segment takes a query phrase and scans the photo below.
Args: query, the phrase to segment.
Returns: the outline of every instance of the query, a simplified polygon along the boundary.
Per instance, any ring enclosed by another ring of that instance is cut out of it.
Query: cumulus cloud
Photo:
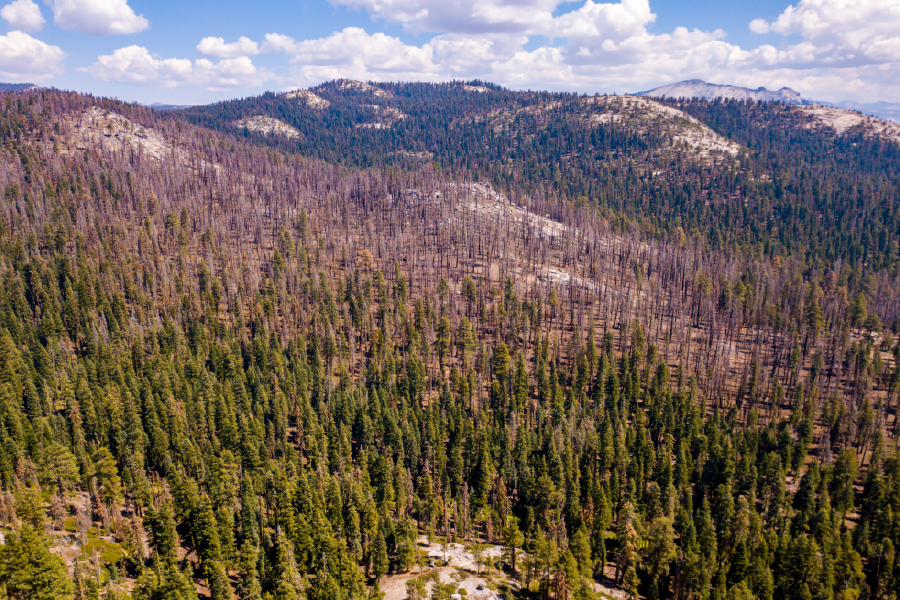
[[[447,34],[433,38],[431,43],[437,63],[443,67],[449,76],[460,78],[472,78],[484,76],[486,71],[515,55],[528,40],[528,35],[471,35]]]
[[[216,63],[203,59],[196,61],[194,71],[197,78],[207,84],[212,92],[239,87],[258,87],[275,76],[267,70],[257,68],[248,57],[229,58]]]
[[[805,95],[823,99],[865,93],[870,99],[896,99],[900,94],[900,4],[895,0],[801,0],[770,22],[758,18],[748,25],[753,32],[789,36],[783,44],[743,48],[729,42],[725,32],[678,27],[666,33],[652,30],[656,17],[648,0],[342,0],[330,0],[333,4],[365,9],[373,18],[401,24],[408,31],[434,34],[427,40],[411,45],[396,37],[351,26],[319,39],[299,40],[281,33],[269,33],[260,42],[243,37],[231,43],[218,36],[201,39],[196,49],[206,56],[222,59],[219,63],[196,61],[191,77],[202,77],[213,87],[237,87],[237,81],[265,82],[272,74],[257,70],[247,57],[268,52],[290,56],[290,84],[304,85],[341,77],[378,80],[441,80],[479,77],[515,87],[566,89],[585,91],[635,91],[690,78],[755,87],[792,87]],[[118,3],[125,7],[125,0],[44,0],[56,3]],[[534,49],[534,40],[545,40]]]
[[[441,67],[434,63],[432,46],[427,43],[420,47],[407,45],[398,38],[379,33],[369,34],[361,28],[349,27],[328,37],[312,40],[297,41],[287,36],[269,34],[263,46],[267,51],[281,51],[291,56],[293,83],[300,84],[316,83],[328,79],[347,77],[359,79],[384,80],[408,79],[432,80],[445,78],[440,75]]]
[[[187,84],[204,84],[217,91],[237,87],[258,87],[274,76],[264,69],[259,69],[246,57],[220,60],[218,64],[206,59],[200,59],[193,63],[189,60],[176,58],[160,59],[153,56],[146,48],[134,45],[116,50],[113,54],[100,56],[95,64],[85,70],[99,80],[162,87],[174,87]]]
[[[271,33],[265,35],[265,40],[262,45],[261,52],[279,52],[290,53],[296,43],[295,39],[285,35],[275,33]]]
[[[364,9],[374,17],[403,24],[409,30],[421,32],[440,32],[454,34],[488,34],[493,33],[516,34],[530,34],[542,32],[546,23],[553,21],[553,12],[562,2],[558,0],[456,0],[452,2],[433,0],[331,0],[333,4]]]
[[[476,76],[518,87],[551,87],[559,89],[599,90],[636,90],[652,84],[694,76],[732,69],[738,62],[749,59],[749,54],[724,41],[725,33],[720,30],[710,32],[680,27],[669,33],[653,34],[648,29],[656,19],[648,0],[625,0],[603,3],[586,0],[580,7],[556,17],[552,14],[563,3],[558,0],[489,0],[465,4],[446,32],[436,36],[420,48],[431,52],[429,75],[443,78]],[[427,29],[444,26],[444,19],[433,20],[436,11],[443,11],[444,3],[428,0],[398,0],[367,5],[368,0],[337,0],[353,3],[387,20],[399,21],[410,28]],[[535,34],[548,38],[550,43],[529,51],[524,48]]]
[[[54,23],[64,29],[73,30],[95,36],[104,36],[114,34],[131,34],[140,32],[148,28],[150,23],[143,15],[137,15],[131,7],[127,4],[127,0],[44,0],[45,4],[51,7],[54,13]]]
[[[900,4],[894,0],[802,0],[795,6],[791,5],[772,23],[758,18],[749,24],[753,33],[776,33],[784,36],[799,35],[804,41],[779,49],[763,45],[757,51],[760,66],[777,68],[785,66],[797,68],[839,68],[891,63],[900,60]]]
[[[791,5],[771,24],[761,19],[754,20],[751,25],[754,31],[761,33],[772,31],[784,35],[798,33],[805,39],[817,42],[832,42],[841,45],[860,46],[873,39],[896,38],[900,32],[900,5],[894,0],[801,0],[796,7]]]
[[[623,0],[619,3],[599,4],[587,0],[581,8],[556,18],[548,14],[539,31],[545,37],[566,40],[562,45],[542,47],[530,52],[523,49],[531,37],[526,33],[490,32],[481,34],[463,33],[443,33],[420,46],[408,45],[398,38],[350,26],[325,38],[299,41],[283,34],[269,33],[261,44],[246,38],[227,45],[222,38],[204,38],[197,49],[214,56],[233,56],[243,53],[284,53],[292,58],[291,84],[303,85],[341,77],[377,80],[446,80],[452,78],[484,77],[502,83],[515,85],[589,88],[602,81],[607,85],[643,85],[648,80],[676,77],[710,61],[723,66],[748,54],[722,41],[724,31],[707,32],[677,28],[671,34],[652,35],[646,28],[656,19],[646,0]]]
[[[394,37],[350,27],[318,40],[299,41],[281,34],[268,34],[260,47],[262,52],[282,52],[292,57],[294,83],[305,84],[342,76],[377,80],[422,79],[429,80],[480,77],[514,86],[586,89],[637,89],[648,84],[696,74],[699,66],[703,74],[733,68],[737,61],[749,60],[749,54],[724,41],[725,33],[720,30],[709,32],[678,27],[670,33],[654,34],[647,29],[656,19],[648,0],[623,0],[605,3],[585,0],[580,7],[555,17],[553,13],[566,2],[562,0],[460,0],[453,3],[435,0],[331,0],[335,3],[363,8],[377,18],[402,23],[407,29],[439,33],[422,46],[411,46]],[[530,51],[525,49],[532,36],[541,36],[551,41],[546,45]]]
[[[0,37],[0,78],[9,81],[32,81],[41,82],[63,71],[62,62],[66,55],[59,47],[49,45],[20,31],[13,31]]]
[[[286,35],[274,33],[267,34],[261,44],[244,37],[235,43],[226,44],[222,38],[204,38],[196,48],[204,54],[216,56],[236,56],[240,54],[279,53],[290,57],[292,83],[296,85],[318,83],[324,80],[345,77],[372,80],[390,80],[403,79],[428,80],[447,79],[440,73],[447,65],[438,65],[434,60],[435,50],[432,44],[427,43],[421,46],[408,45],[398,38],[381,33],[369,34],[362,28],[348,27],[329,36],[311,40],[298,40]],[[443,37],[439,40],[442,54],[451,53],[452,40]],[[478,49],[473,47],[469,49],[473,55]],[[523,37],[518,42],[523,43],[528,39]]]
[[[90,74],[96,78],[105,81],[111,81],[168,87],[173,87],[189,81],[193,71],[191,60],[174,58],[168,59],[155,59],[146,48],[133,45],[115,50],[112,55],[100,55],[96,63],[87,69]]]
[[[595,3],[591,0],[587,0],[580,9],[570,12],[552,20],[548,32],[560,37],[571,39],[590,40],[601,43],[606,40],[617,42],[646,34],[646,26],[655,21],[656,16],[652,12],[648,0],[622,0],[619,4],[607,3]]]
[[[14,29],[22,31],[36,31],[40,30],[45,22],[38,5],[31,0],[15,0],[15,1],[3,7],[0,11],[0,16]]]
[[[203,38],[196,48],[203,55],[226,59],[254,55],[260,52],[258,43],[242,36],[236,42],[226,43],[222,37],[209,37]]]
[[[757,18],[748,25],[752,31],[800,38],[777,47],[771,45],[743,48],[728,42],[724,30],[706,31],[682,27],[660,34],[649,29],[656,19],[648,0],[622,0],[615,2],[576,0],[572,11],[569,0],[374,0],[330,0],[333,4],[365,9],[373,18],[402,24],[408,31],[437,33],[428,43],[439,74],[446,76],[479,76],[510,85],[533,87],[542,86],[585,90],[634,90],[695,77],[717,82],[773,87],[788,86],[823,99],[853,93],[866,93],[872,98],[896,99],[900,91],[900,4],[895,0],[804,0],[786,9],[772,22]],[[543,36],[550,41],[537,49],[525,50],[532,36]]]
[[[430,45],[426,44],[421,48],[407,45],[397,38],[380,33],[370,34],[359,28],[349,27],[326,38],[295,43],[292,49],[292,63],[299,64],[327,65],[333,63],[352,63],[365,64],[367,68],[388,73],[411,72],[428,72],[435,68],[431,60],[432,52]]]

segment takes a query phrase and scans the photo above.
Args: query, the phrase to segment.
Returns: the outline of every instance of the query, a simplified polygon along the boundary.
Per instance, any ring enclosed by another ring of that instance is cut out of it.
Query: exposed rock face
[[[391,107],[384,107],[376,105],[365,105],[374,112],[376,118],[374,122],[356,124],[355,128],[384,129],[389,129],[397,122],[407,118],[407,115],[398,109]]]
[[[360,81],[345,79],[340,81],[339,89],[342,90],[353,89],[369,93],[378,98],[392,98],[393,94],[389,91],[375,87]]]
[[[111,110],[104,110],[95,106],[79,114],[75,114],[65,121],[66,127],[57,141],[61,145],[64,152],[81,151],[93,146],[110,151],[118,151],[133,150],[144,153],[158,160],[177,152],[160,133],[150,128],[145,128]]]
[[[308,90],[300,89],[286,94],[285,98],[298,98],[312,108],[317,109],[324,109],[329,107],[331,103]]]
[[[808,122],[803,126],[809,129],[817,129],[823,127],[830,127],[839,135],[858,132],[868,137],[880,137],[900,143],[900,124],[895,123],[857,112],[824,106],[805,106],[794,109],[805,113]]]
[[[712,84],[696,79],[661,86],[649,91],[639,92],[635,95],[641,96],[679,98],[690,98],[713,99],[717,98],[773,102],[782,102],[786,104],[802,104],[800,93],[786,87],[776,91],[772,91],[762,87],[756,89],[727,85]]]
[[[273,118],[264,116],[255,116],[243,119],[234,122],[234,126],[269,135],[280,135],[290,138],[296,138],[300,136],[299,131],[293,127],[283,122]]]

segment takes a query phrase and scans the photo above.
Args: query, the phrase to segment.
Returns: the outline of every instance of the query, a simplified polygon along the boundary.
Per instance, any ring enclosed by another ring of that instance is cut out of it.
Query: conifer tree
[[[503,544],[505,548],[505,552],[508,554],[510,567],[513,573],[517,574],[517,550],[521,547],[524,542],[524,537],[519,527],[519,519],[513,515],[508,515],[505,526],[503,530]]]
[[[11,600],[65,600],[73,597],[73,586],[68,576],[65,564],[59,556],[50,552],[48,541],[28,524],[18,531],[7,536],[5,545],[0,546],[0,591]]]

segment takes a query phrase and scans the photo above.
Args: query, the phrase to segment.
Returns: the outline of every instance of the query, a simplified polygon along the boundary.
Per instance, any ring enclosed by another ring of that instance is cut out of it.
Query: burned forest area
[[[900,139],[890,123],[777,104],[511,91],[488,83],[376,84],[340,80],[301,90],[169,112],[51,88],[0,93],[0,599],[281,600],[715,599],[896,600],[900,594],[900,462],[897,415],[900,368]]]

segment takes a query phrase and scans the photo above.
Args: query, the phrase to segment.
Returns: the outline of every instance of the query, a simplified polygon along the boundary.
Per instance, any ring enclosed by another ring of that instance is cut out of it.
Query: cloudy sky
[[[339,77],[369,80],[442,80],[481,78],[517,89],[547,89],[586,92],[634,92],[686,79],[777,89],[786,85],[814,99],[900,102],[900,0],[801,0],[793,5],[773,0],[737,4],[723,1],[623,0],[608,3],[592,0],[275,0],[264,2],[211,0],[0,0],[0,81],[30,82],[145,102],[200,103],[316,84]]]

